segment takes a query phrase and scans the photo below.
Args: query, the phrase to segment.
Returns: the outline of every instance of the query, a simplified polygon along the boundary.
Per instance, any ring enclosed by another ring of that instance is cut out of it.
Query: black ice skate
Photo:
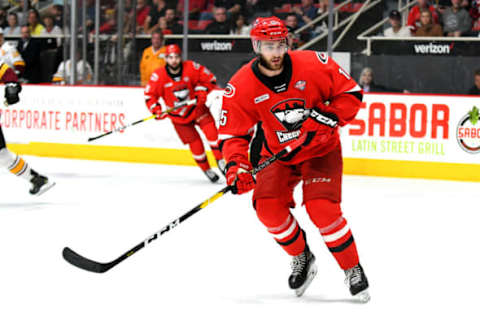
[[[209,170],[204,171],[205,174],[209,179],[212,183],[216,183],[219,179],[219,176],[211,169],[207,169]]]
[[[30,181],[32,185],[31,189],[29,190],[30,194],[39,196],[48,190],[55,185],[55,182],[53,182],[49,181],[47,177],[44,176],[39,174],[33,170],[31,170],[32,177]]]
[[[317,272],[317,268],[315,264],[315,256],[309,250],[307,245],[304,252],[292,258],[291,266],[293,271],[289,278],[288,282],[291,289],[295,290],[295,293],[298,297],[302,295],[308,287],[315,276]]]
[[[218,168],[225,177],[226,173],[226,164],[224,159],[219,159],[221,160],[217,160],[217,164]]]
[[[368,288],[369,286],[368,281],[362,267],[361,267],[360,263],[354,267],[345,271],[346,279],[345,277],[345,282],[349,287],[350,292],[353,296],[357,298],[362,302],[366,303],[370,300],[370,296],[368,292]]]

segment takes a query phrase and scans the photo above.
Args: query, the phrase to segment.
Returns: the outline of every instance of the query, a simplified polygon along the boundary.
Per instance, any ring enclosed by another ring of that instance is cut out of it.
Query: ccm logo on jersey
[[[332,117],[326,116],[326,115],[319,112],[314,109],[312,109],[309,116],[313,119],[320,123],[330,127],[332,128],[336,127],[338,123],[338,119],[336,119],[334,114],[331,114]]]
[[[234,96],[235,94],[235,87],[229,83],[228,83],[224,90],[224,97],[230,98]]]

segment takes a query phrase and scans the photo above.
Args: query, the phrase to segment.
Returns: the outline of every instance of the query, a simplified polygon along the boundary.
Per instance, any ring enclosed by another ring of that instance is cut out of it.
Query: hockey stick
[[[71,264],[81,269],[98,273],[103,273],[107,271],[163,235],[176,227],[187,219],[227,193],[233,188],[230,186],[226,186],[209,198],[199,204],[192,209],[168,224],[160,230],[156,232],[116,259],[110,262],[102,263],[86,258],[66,246],[63,250],[63,258]],[[268,158],[250,172],[254,175],[282,157],[286,155],[302,145],[306,140],[308,134],[304,134],[299,139],[276,154]]]
[[[141,123],[156,117],[156,115],[152,115],[150,116],[145,118],[131,123],[120,127],[113,130],[97,136],[88,138],[88,142],[92,141],[111,134],[115,132],[118,132],[123,130],[127,128],[128,127]],[[162,114],[167,113],[169,113],[175,110],[185,106],[194,104],[196,103],[196,99],[191,99],[193,100],[189,100],[183,101],[174,107],[168,109],[164,111],[162,111]]]

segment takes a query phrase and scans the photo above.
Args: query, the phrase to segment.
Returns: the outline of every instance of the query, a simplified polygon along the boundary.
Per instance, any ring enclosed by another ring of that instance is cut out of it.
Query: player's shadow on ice
[[[283,302],[308,304],[313,303],[338,303],[361,304],[365,304],[357,299],[351,298],[334,298],[326,297],[319,295],[305,295],[299,298],[292,294],[274,294],[270,295],[257,295],[254,297],[250,297],[231,299],[240,304],[269,304]]]
[[[46,208],[46,207],[54,204],[47,202],[25,202],[23,203],[0,203],[0,212],[3,211],[15,210],[24,211],[31,211],[42,210]]]

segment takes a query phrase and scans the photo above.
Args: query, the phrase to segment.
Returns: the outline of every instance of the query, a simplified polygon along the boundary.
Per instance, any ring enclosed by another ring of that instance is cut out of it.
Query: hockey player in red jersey
[[[4,136],[0,124],[0,166],[8,169],[12,173],[30,182],[31,186],[29,192],[34,195],[40,195],[52,187],[55,183],[51,181],[46,177],[38,173],[29,166],[22,158],[8,150]],[[0,82],[5,84],[5,105],[9,106],[19,102],[19,94],[21,91],[21,86],[13,69],[9,67],[6,63],[0,61]]]
[[[294,207],[293,192],[295,186],[302,180],[303,202],[312,221],[318,229],[332,255],[344,271],[351,294],[367,302],[369,298],[367,278],[359,262],[355,241],[341,210],[342,158],[338,127],[348,124],[358,112],[362,99],[362,90],[353,79],[326,54],[312,51],[288,51],[287,40],[288,32],[282,21],[275,17],[257,18],[251,31],[252,44],[257,57],[241,68],[231,79],[224,94],[220,120],[219,136],[221,149],[227,163],[227,183],[232,186],[233,193],[240,194],[253,190],[253,203],[258,217],[278,244],[292,257],[292,273],[289,278],[289,285],[298,296],[302,295],[316,274],[315,258],[307,243],[305,234],[289,209]],[[255,180],[250,172],[252,168],[248,156],[249,145],[255,125],[261,121],[265,137],[261,154],[263,159],[280,151],[305,133],[308,135],[304,143],[289,154],[258,173]]]
[[[216,78],[207,68],[195,62],[188,60],[182,61],[180,47],[173,44],[166,47],[166,65],[154,71],[144,91],[147,107],[152,113],[157,115],[156,119],[170,118],[179,137],[184,144],[188,144],[195,161],[204,172],[211,182],[217,182],[220,178],[210,167],[201,138],[195,126],[200,126],[209,143],[220,170],[224,172],[225,164],[218,146],[218,132],[213,118],[205,103],[209,92],[216,87]],[[162,99],[167,108],[181,107],[168,113],[162,113]],[[191,104],[193,99],[196,104]]]

